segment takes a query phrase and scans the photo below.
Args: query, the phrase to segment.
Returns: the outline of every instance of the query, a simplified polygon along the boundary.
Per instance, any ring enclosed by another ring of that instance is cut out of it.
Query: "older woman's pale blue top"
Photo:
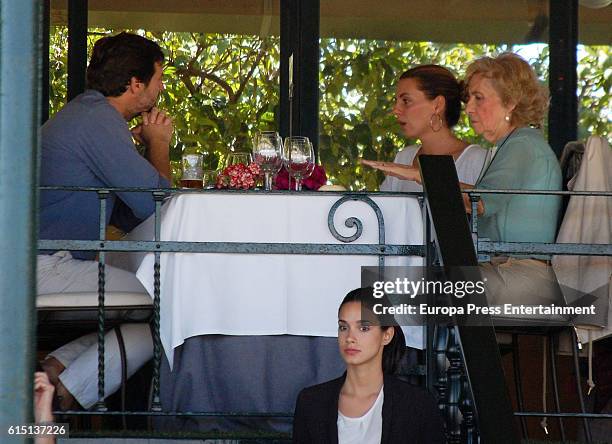
[[[554,153],[544,138],[540,130],[525,127],[516,129],[505,142],[503,138],[497,142],[498,150],[476,185],[476,188],[493,189],[561,190],[562,180],[558,161]],[[512,242],[554,242],[561,203],[561,196],[527,195],[507,195],[483,194],[484,214],[478,217],[478,227],[479,237],[489,238],[493,241]]]

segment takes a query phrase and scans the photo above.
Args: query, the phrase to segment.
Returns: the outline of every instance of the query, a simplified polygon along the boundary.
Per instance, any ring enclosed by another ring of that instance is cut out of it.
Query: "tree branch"
[[[215,72],[223,65],[228,56],[229,56],[230,53],[231,52],[226,50],[222,55],[216,65],[212,67],[210,71]]]
[[[250,70],[245,77],[240,83],[240,85],[235,94],[235,98],[234,103],[239,99],[254,72],[267,50],[267,46],[262,41],[262,45],[256,58],[251,66]]]
[[[228,96],[228,100],[231,102],[235,102],[235,94],[230,85],[226,81],[214,74],[199,70],[192,67],[185,68],[178,68],[175,70],[192,95],[196,93],[201,87],[201,83],[197,88],[193,83],[189,77],[199,77],[201,80],[206,79],[212,81],[225,90]]]
[[[197,92],[198,88],[196,88],[191,80],[191,70],[189,69],[182,68],[178,68],[177,67],[176,72],[178,76],[184,84],[189,91],[192,96]]]
[[[233,103],[236,101],[234,92],[230,85],[224,80],[214,74],[202,71],[199,75],[201,78],[210,80],[218,85],[226,91],[228,95],[229,102]]]

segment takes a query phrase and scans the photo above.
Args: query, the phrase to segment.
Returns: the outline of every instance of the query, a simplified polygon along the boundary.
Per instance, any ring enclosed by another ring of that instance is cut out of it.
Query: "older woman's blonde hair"
[[[503,53],[494,58],[484,57],[476,60],[469,65],[466,72],[466,86],[474,75],[479,75],[490,80],[504,105],[515,104],[515,107],[510,116],[510,123],[517,127],[531,125],[541,127],[548,108],[548,90],[540,84],[535,72],[523,58],[513,53]]]

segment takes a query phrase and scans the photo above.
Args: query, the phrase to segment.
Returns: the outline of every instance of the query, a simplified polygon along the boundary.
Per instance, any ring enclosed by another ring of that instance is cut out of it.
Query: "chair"
[[[586,410],[582,393],[578,357],[578,348],[581,342],[589,342],[589,372],[588,385],[593,388],[591,360],[592,354],[592,331],[594,327],[600,329],[609,322],[612,312],[608,313],[608,297],[612,272],[612,257],[568,256],[554,256],[552,262],[554,270],[566,303],[572,303],[580,296],[597,290],[600,294],[600,309],[605,309],[608,319],[604,317],[595,325],[576,327],[575,331],[571,331],[571,344],[578,394],[583,414]],[[585,145],[578,142],[570,142],[566,145],[560,160],[563,177],[564,188],[576,191],[612,191],[612,179],[608,176],[612,168],[612,154],[605,139],[591,136]],[[608,197],[594,197],[572,196],[564,202],[561,221],[558,232],[557,243],[610,243],[612,239],[612,200]],[[550,362],[555,404],[557,411],[559,407],[555,360],[558,347],[557,339],[560,333],[568,330],[550,328],[546,329],[510,329],[508,334],[498,334],[498,342],[511,347],[519,408],[523,410],[522,389],[518,351],[518,335],[527,334],[537,334],[544,335],[544,359],[543,363],[544,381],[544,407],[545,400],[547,368],[546,343],[549,342],[548,358]],[[585,433],[590,443],[590,433],[588,422],[584,419]],[[525,418],[520,418],[524,437],[527,438]],[[565,439],[562,420],[559,420],[562,438]],[[608,334],[612,334],[612,327],[608,327]],[[597,335],[601,336],[605,334],[600,330]],[[546,427],[545,419],[541,426]],[[573,323],[581,323],[579,319]]]
[[[552,260],[553,267],[567,302],[571,303],[580,298],[594,296],[598,314],[597,318],[579,318],[575,320],[577,341],[588,344],[588,376],[589,394],[595,386],[592,374],[592,353],[593,341],[612,334],[612,256],[554,256]],[[557,243],[612,244],[612,198],[608,196],[583,196],[573,195],[569,200],[557,238]],[[568,143],[561,160],[568,169],[574,168],[575,158],[582,160],[580,166],[567,184],[567,188],[574,191],[597,191],[612,192],[612,151],[605,137],[590,136],[583,150]]]
[[[38,318],[38,335],[40,343],[45,345],[46,349],[53,348],[59,343],[63,344],[82,335],[87,332],[95,331],[98,323],[98,292],[86,292],[84,293],[66,293],[37,295],[36,306]],[[105,326],[115,329],[121,357],[121,408],[125,411],[127,372],[127,361],[124,342],[120,326],[122,322],[149,322],[153,312],[153,302],[149,294],[126,292],[109,292],[105,294],[104,307],[104,314]],[[125,415],[123,419],[125,425]]]
[[[596,304],[602,316],[597,320],[587,319],[588,325],[584,325],[584,320],[577,320],[576,324],[584,326],[587,330],[578,332],[582,340],[594,327],[596,331],[594,339],[612,334],[612,326],[610,322],[612,315],[609,299],[612,276],[612,256],[554,256],[552,260],[553,267],[568,303],[585,294],[595,294],[599,296]],[[603,196],[597,197],[574,195],[569,201],[557,238],[558,243],[612,244],[612,198]],[[602,137],[591,136],[587,142],[582,155],[578,154],[583,160],[578,171],[569,181],[567,188],[576,191],[605,191],[612,192],[612,152],[606,139]],[[568,143],[562,159],[570,159],[565,165],[572,167],[572,153],[580,152]],[[566,150],[570,153],[565,155]]]

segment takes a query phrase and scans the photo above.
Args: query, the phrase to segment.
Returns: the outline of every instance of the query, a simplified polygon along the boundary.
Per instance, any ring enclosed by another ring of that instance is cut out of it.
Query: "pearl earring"
[[[508,122],[510,122],[510,116],[508,115],[505,116],[505,121]]]

